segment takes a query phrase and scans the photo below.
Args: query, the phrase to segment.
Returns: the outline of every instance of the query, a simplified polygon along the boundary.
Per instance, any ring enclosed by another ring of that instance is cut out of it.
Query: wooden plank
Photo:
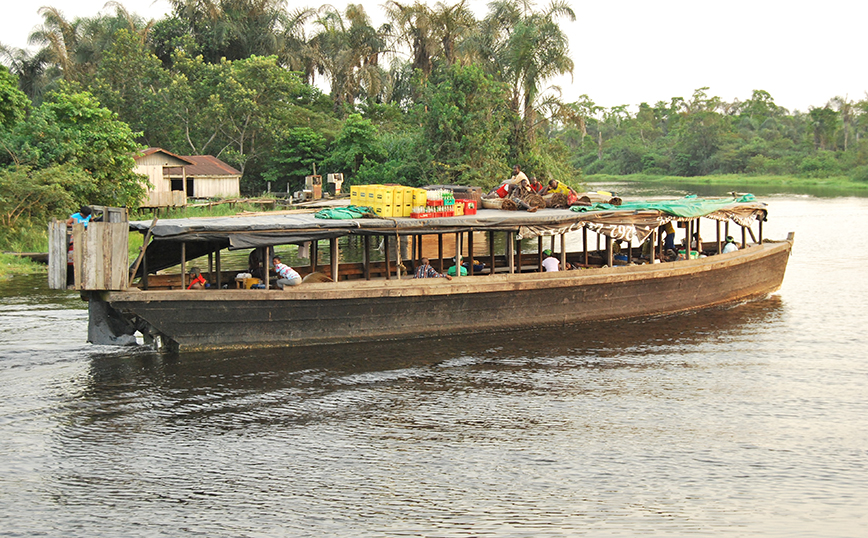
[[[66,222],[55,220],[49,223],[49,253],[48,276],[48,285],[50,289],[67,289],[68,244]]]
[[[75,281],[75,289],[84,290],[122,290],[128,288],[128,267],[129,263],[128,244],[128,222],[91,222],[86,230],[83,225],[77,224],[73,226]]]

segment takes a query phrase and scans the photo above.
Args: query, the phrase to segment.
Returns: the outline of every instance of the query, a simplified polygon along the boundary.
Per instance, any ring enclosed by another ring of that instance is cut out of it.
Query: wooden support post
[[[587,232],[588,232],[587,228],[583,226],[582,231],[583,250],[584,258],[584,265],[587,266],[589,262],[589,255],[587,243],[588,236]]]
[[[260,259],[263,260],[263,267],[262,267],[264,284],[266,291],[270,290],[270,275],[269,264],[273,262],[273,259],[268,254],[272,254],[269,247],[259,247],[259,253]]]
[[[716,251],[719,255],[722,251],[721,230],[721,222],[718,220],[716,220]]]
[[[543,236],[539,236],[538,241],[538,272],[543,272],[543,267],[542,263],[543,259],[543,255],[542,253],[544,249],[543,246]]]
[[[384,235],[383,237],[383,241],[385,256],[385,267],[386,273],[385,275],[387,280],[391,280],[391,270],[390,266],[391,262],[390,257],[389,240],[388,236]]]
[[[364,276],[365,280],[370,280],[370,235],[363,235],[363,254]]]
[[[512,231],[508,231],[507,234],[506,256],[508,261],[509,274],[515,274],[515,245],[513,233]]]
[[[491,271],[487,274],[492,275],[494,274],[494,270],[497,265],[497,259],[494,255],[494,232],[488,232],[488,257],[491,258]]]
[[[740,248],[742,249],[746,248],[746,230],[744,226],[741,227],[742,233],[742,237],[741,246]]]
[[[318,259],[318,241],[312,239],[310,249],[311,249],[310,256],[311,265],[310,266],[310,272],[312,273],[317,271]]]
[[[182,241],[181,246],[181,289],[186,289],[186,243]]]
[[[516,240],[517,250],[517,272],[520,273],[523,271],[522,246],[522,242],[521,238]]]
[[[462,258],[462,233],[455,233],[455,251],[456,253],[454,257],[455,276],[456,278],[461,276]]]
[[[686,230],[687,238],[686,236],[685,255],[685,259],[689,260],[691,258],[690,254],[691,250],[692,234],[692,229],[693,221],[688,219]]]
[[[607,235],[605,241],[607,265],[612,268],[614,264],[614,255],[612,245],[612,241],[611,237]]]
[[[222,289],[222,284],[221,279],[222,281],[221,268],[221,249],[218,248],[215,252],[215,259],[216,279],[216,283],[217,289]]]
[[[442,233],[438,233],[438,261],[439,265],[438,270],[441,274],[444,271],[443,266],[444,249],[443,246],[443,237]]]
[[[411,250],[411,261],[414,265],[418,259],[417,254],[418,256],[417,237],[414,233],[414,235],[410,236]]]
[[[475,261],[473,251],[474,247],[473,242],[473,233],[471,230],[468,234],[468,238],[467,242],[469,262],[469,275],[472,276],[474,275],[474,269]]]
[[[566,265],[566,233],[562,233],[560,236],[560,248],[561,246],[560,255],[560,269],[565,271]]]
[[[148,279],[147,256],[146,249],[143,249],[141,254],[142,260],[142,279],[141,281],[143,289],[146,290],[148,289]],[[135,275],[133,274],[130,281]],[[219,272],[218,275],[219,278]]]
[[[209,280],[213,282],[214,280],[214,275],[213,256],[213,252],[209,252],[208,257],[208,266]]]
[[[332,281],[337,282],[339,279],[339,253],[338,238],[330,238],[330,250],[331,272]]]
[[[763,244],[763,220],[759,220],[759,244]]]

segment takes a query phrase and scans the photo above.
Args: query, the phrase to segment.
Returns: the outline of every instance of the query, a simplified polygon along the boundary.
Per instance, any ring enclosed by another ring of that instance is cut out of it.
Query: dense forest
[[[387,22],[376,28],[362,6],[288,9],[282,0],[170,0],[173,10],[168,18],[147,21],[111,2],[112,14],[70,20],[53,7],[40,8],[43,24],[30,34],[31,49],[0,48],[0,217],[6,228],[69,210],[81,202],[136,206],[146,186],[130,171],[135,150],[157,145],[177,154],[212,154],[243,171],[242,191],[260,194],[269,182],[274,190],[296,190],[315,165],[318,173],[344,172],[349,184],[396,182],[411,185],[441,183],[494,185],[517,163],[530,174],[578,184],[584,174],[646,174],[692,176],[725,173],[766,175],[845,176],[868,182],[868,97],[858,101],[838,96],[803,113],[778,107],[769,93],[758,89],[743,101],[726,102],[703,87],[687,98],[673,97],[669,102],[602,108],[586,95],[576,102],[565,102],[550,80],[568,73],[579,87],[583,78],[571,58],[568,39],[560,24],[577,16],[565,1],[556,0],[541,9],[523,0],[494,0],[481,20],[462,2],[433,4],[387,1],[382,7]]]

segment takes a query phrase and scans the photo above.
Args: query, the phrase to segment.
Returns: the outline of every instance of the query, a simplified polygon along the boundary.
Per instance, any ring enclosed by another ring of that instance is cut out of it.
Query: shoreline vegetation
[[[594,174],[583,177],[585,183],[590,185],[602,183],[623,182],[639,184],[651,184],[659,186],[674,185],[714,185],[723,187],[731,185],[735,187],[742,186],[761,187],[765,189],[779,187],[782,194],[810,194],[801,190],[820,187],[825,189],[840,190],[841,195],[868,193],[868,182],[855,181],[848,176],[839,176],[820,178],[813,178],[784,175],[770,175],[754,176],[734,174],[728,174],[686,177],[682,176],[656,175],[639,174],[627,175]]]
[[[793,176],[747,176],[731,174],[693,177],[665,176],[638,174],[622,176],[603,174],[584,176],[583,181],[588,190],[593,190],[595,185],[624,183],[634,185],[661,187],[716,186],[726,190],[749,191],[760,188],[766,191],[773,190],[778,194],[812,195],[811,189],[821,188],[838,196],[868,196],[868,183],[856,182],[845,176],[825,178],[801,178]],[[185,218],[230,216],[250,212],[261,212],[260,205],[239,203],[215,205],[211,207],[203,206],[169,210],[159,218]],[[45,273],[47,266],[8,252],[2,252],[0,256],[0,278],[9,278],[15,275]],[[43,252],[47,243],[47,231],[40,234],[33,229],[29,241],[19,243],[25,252]],[[142,235],[131,233],[129,253],[131,263],[135,260],[142,245]],[[153,218],[153,212],[142,211],[131,214],[131,220],[148,220]]]

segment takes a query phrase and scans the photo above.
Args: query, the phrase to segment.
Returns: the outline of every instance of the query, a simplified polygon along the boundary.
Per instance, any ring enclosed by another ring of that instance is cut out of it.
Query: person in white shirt
[[[738,250],[738,247],[734,241],[734,238],[731,236],[727,236],[726,239],[725,245],[722,250],[722,254],[733,252]]]
[[[545,249],[543,252],[544,258],[542,264],[545,272],[550,272],[559,271],[560,262],[553,255],[552,251],[549,249]]]
[[[279,256],[274,256],[272,260],[275,272],[277,273],[278,279],[276,282],[278,288],[282,289],[286,286],[296,286],[302,283],[302,279],[297,271],[286,265],[281,263],[281,260]]]

